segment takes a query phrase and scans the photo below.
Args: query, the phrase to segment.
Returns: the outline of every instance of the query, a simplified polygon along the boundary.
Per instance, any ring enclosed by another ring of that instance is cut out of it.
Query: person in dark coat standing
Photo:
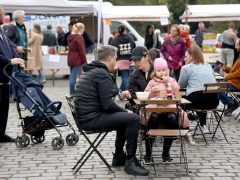
[[[43,40],[42,45],[48,46],[51,47],[55,47],[57,44],[57,40],[55,35],[52,31],[52,25],[50,24],[48,25],[47,26],[47,30],[44,30],[43,33]]]
[[[78,23],[73,26],[72,34],[68,37],[69,50],[68,57],[68,65],[70,68],[69,84],[70,88],[70,95],[74,95],[75,91],[76,77],[80,74],[81,66],[82,65],[86,63],[87,63],[85,48],[84,40],[82,35],[84,30],[84,26],[82,23]]]
[[[136,175],[147,176],[150,172],[143,168],[136,158],[136,154],[138,134],[140,126],[140,120],[138,115],[134,113],[128,113],[128,111],[118,106],[114,101],[113,97],[118,93],[118,89],[114,86],[114,82],[109,72],[113,72],[116,65],[117,51],[115,47],[109,45],[101,47],[97,50],[98,54],[98,60],[94,61],[90,64],[83,65],[84,72],[77,83],[76,88],[76,96],[74,101],[75,105],[76,118],[83,130],[116,130],[117,132],[115,144],[115,152],[112,163],[112,166],[125,166],[125,171],[130,174]],[[127,141],[126,148],[127,154],[125,154],[123,148],[126,140]]]
[[[57,34],[57,38],[58,46],[64,46],[65,33],[64,32],[61,26],[57,26],[56,30]]]
[[[0,143],[3,142],[12,142],[16,141],[5,133],[7,124],[8,117],[9,101],[9,78],[4,75],[3,70],[6,65],[10,63],[13,64],[19,64],[23,66],[24,66],[24,60],[19,58],[18,59],[18,55],[16,51],[16,47],[7,37],[3,32],[2,28],[1,30],[1,25],[3,24],[4,12],[3,7],[2,9],[0,5]],[[8,74],[11,75],[12,68],[9,68],[7,71]]]
[[[94,47],[94,43],[92,39],[89,34],[85,31],[85,26],[84,28],[83,37],[84,39],[86,51],[87,55],[89,53],[93,53]]]

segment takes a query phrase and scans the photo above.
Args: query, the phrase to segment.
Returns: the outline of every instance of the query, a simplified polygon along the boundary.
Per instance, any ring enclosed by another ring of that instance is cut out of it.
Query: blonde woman
[[[27,68],[31,69],[32,68],[37,68],[39,73],[39,80],[42,82],[40,83],[45,83],[46,81],[44,73],[42,69],[43,67],[42,58],[43,60],[43,54],[41,48],[41,47],[43,40],[43,35],[41,31],[41,27],[39,25],[35,24],[33,28],[33,30],[29,38],[28,42],[28,46],[31,51],[30,51],[28,55]]]
[[[76,79],[79,74],[80,74],[81,66],[86,63],[87,63],[86,56],[84,40],[82,35],[84,31],[84,24],[80,23],[77,23],[73,25],[72,33],[68,38],[69,51],[68,56],[68,65],[70,68],[69,87],[70,85],[70,95],[74,95],[75,93],[75,89]]]

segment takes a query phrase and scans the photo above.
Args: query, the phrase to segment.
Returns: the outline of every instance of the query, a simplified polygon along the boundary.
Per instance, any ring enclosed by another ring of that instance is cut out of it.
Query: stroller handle
[[[55,101],[53,102],[52,102],[46,106],[46,110],[53,105],[57,104],[57,107],[56,107],[59,111],[61,108],[62,104],[63,103],[59,101]]]
[[[10,77],[7,72],[7,68],[10,66],[13,66],[11,65],[13,64],[9,63],[6,65],[5,66],[3,70],[4,75],[8,77],[10,80]]]

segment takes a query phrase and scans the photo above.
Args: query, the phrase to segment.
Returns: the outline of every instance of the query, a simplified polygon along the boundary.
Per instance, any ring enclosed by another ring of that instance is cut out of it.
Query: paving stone
[[[233,120],[240,110],[239,108],[232,117],[224,117],[222,125],[228,139],[232,143],[228,144],[224,139],[220,131],[216,134],[217,139],[213,141],[210,139],[208,140],[209,144],[205,143],[201,136],[197,137],[195,146],[186,145],[188,160],[188,165],[191,172],[186,176],[184,171],[180,169],[179,165],[174,165],[162,166],[162,164],[156,166],[157,174],[155,175],[152,167],[145,166],[152,171],[150,177],[141,177],[125,174],[124,167],[114,168],[115,173],[110,173],[98,156],[94,153],[77,174],[73,176],[73,170],[71,169],[89,146],[86,140],[79,133],[79,142],[74,146],[69,146],[65,143],[64,147],[60,151],[52,150],[51,144],[53,138],[59,136],[57,132],[53,129],[45,131],[45,141],[40,144],[31,144],[27,147],[21,149],[17,148],[14,143],[0,143],[0,180],[49,180],[53,179],[62,180],[70,179],[72,180],[79,179],[90,180],[99,179],[121,180],[126,179],[133,180],[137,179],[142,180],[148,179],[159,180],[179,179],[184,180],[227,180],[229,179],[240,180],[240,140],[239,136],[240,128],[240,122]],[[77,131],[77,129],[64,96],[69,92],[67,80],[56,80],[54,88],[49,80],[43,90],[48,97],[53,101],[62,101],[63,105],[60,111],[66,114],[70,122]],[[21,134],[21,128],[16,126],[20,123],[15,104],[11,103],[7,131],[8,134],[14,137]],[[110,164],[112,160],[112,152],[114,152],[116,132],[111,132],[101,144],[99,150]],[[179,142],[174,142],[173,146],[171,150],[171,154],[175,155],[179,154]],[[72,131],[66,127],[60,128],[64,139]],[[156,153],[162,153],[162,143],[160,139],[157,142]],[[116,101],[119,105],[124,106],[125,101]],[[191,128],[194,128],[196,122],[192,122]]]

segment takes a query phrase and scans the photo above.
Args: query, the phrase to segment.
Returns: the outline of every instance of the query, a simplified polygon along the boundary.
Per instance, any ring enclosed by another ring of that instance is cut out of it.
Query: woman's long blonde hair
[[[198,45],[194,44],[188,49],[187,50],[187,51],[190,56],[192,56],[192,63],[197,64],[204,64],[204,59],[203,54],[201,49]]]
[[[85,29],[85,27],[83,23],[76,23],[75,25],[74,23],[72,30],[72,34],[83,34],[83,33]]]

